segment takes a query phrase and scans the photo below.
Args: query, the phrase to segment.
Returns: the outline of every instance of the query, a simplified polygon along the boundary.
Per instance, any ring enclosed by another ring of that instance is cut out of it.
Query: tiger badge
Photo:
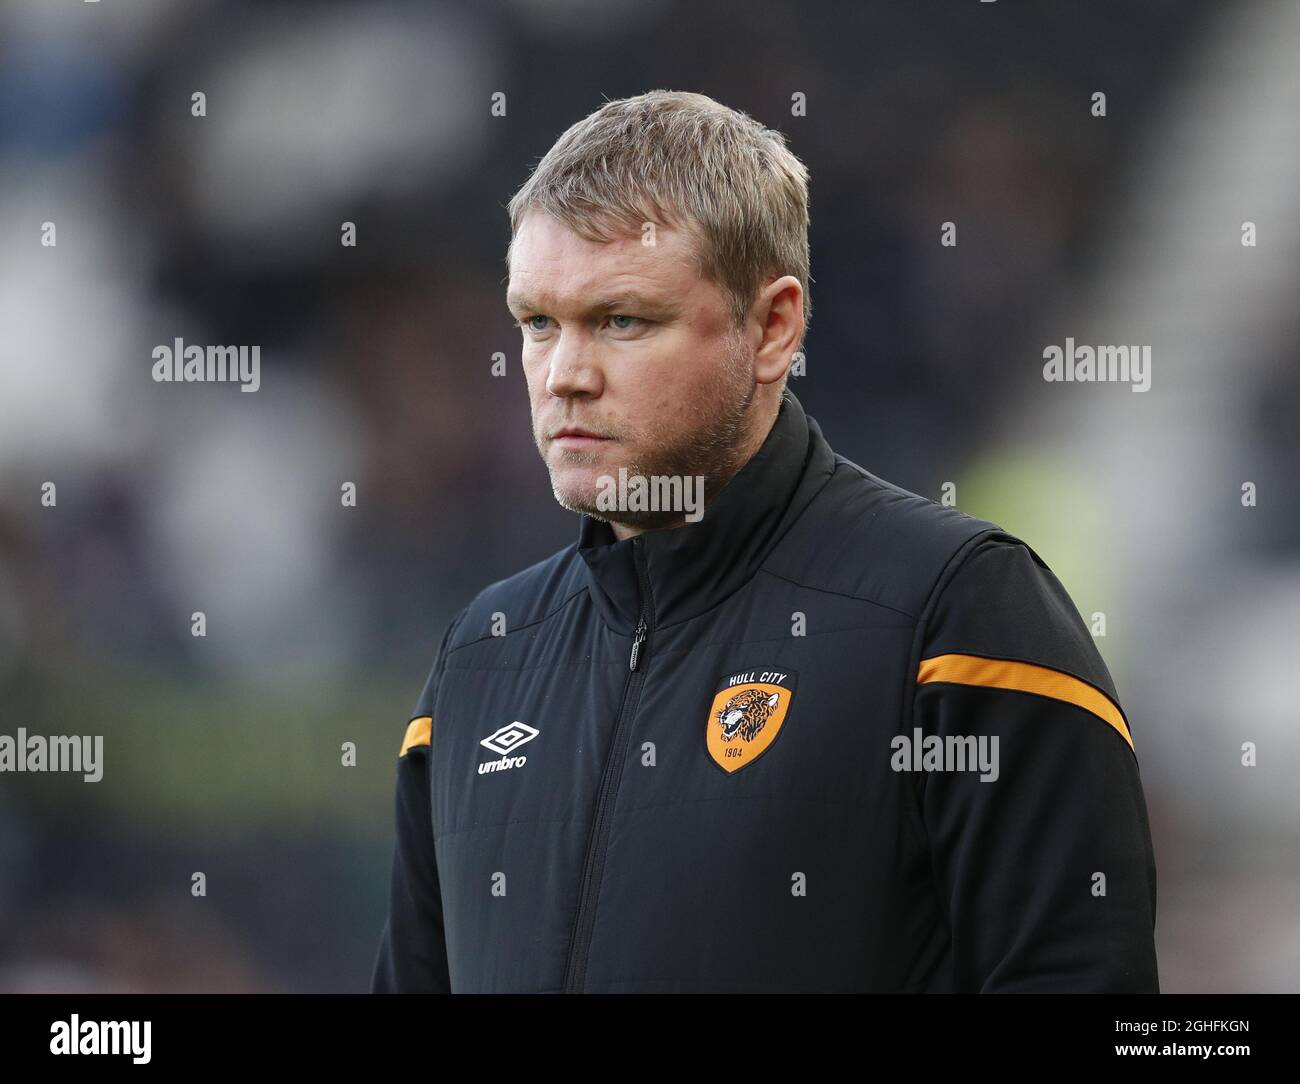
[[[742,769],[762,755],[775,741],[788,715],[798,675],[787,669],[771,667],[741,671],[723,678],[713,699],[706,725],[706,744],[709,755],[716,765],[729,774]]]

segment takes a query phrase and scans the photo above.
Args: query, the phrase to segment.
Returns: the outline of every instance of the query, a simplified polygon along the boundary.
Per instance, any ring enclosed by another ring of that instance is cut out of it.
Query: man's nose
[[[574,331],[560,331],[560,337],[550,355],[547,382],[547,391],[554,397],[571,397],[576,395],[599,396],[603,386],[603,379],[598,360],[595,355],[595,345]]]

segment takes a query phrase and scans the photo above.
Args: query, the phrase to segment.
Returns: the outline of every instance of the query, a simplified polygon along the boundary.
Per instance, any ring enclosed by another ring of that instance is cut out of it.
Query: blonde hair
[[[686,230],[692,237],[696,267],[701,277],[720,286],[726,296],[735,327],[742,327],[754,298],[767,279],[789,274],[803,287],[805,330],[811,315],[808,228],[808,169],[785,145],[785,135],[699,93],[654,90],[638,96],[611,101],[567,129],[545,155],[508,204],[512,232],[511,247],[525,213],[536,209],[548,214],[588,241],[606,241],[628,233],[640,233],[647,220]]]

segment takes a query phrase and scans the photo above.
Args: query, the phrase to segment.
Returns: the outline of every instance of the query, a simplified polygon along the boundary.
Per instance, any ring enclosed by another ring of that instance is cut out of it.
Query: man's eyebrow
[[[626,292],[621,294],[610,296],[592,304],[585,309],[586,314],[621,312],[632,310],[648,311],[661,315],[676,315],[679,310],[677,304],[666,299],[658,299],[634,292]],[[546,313],[549,307],[523,295],[507,295],[507,307],[513,312],[527,311]]]

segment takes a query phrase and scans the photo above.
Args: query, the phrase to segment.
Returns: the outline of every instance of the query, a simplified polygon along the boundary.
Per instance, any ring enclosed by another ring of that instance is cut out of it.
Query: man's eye
[[[516,319],[514,325],[523,329],[539,333],[547,330],[547,323],[550,319],[547,315],[538,314],[523,318],[522,320]],[[618,330],[629,330],[645,321],[641,318],[619,314],[615,314],[608,317],[611,326]]]

